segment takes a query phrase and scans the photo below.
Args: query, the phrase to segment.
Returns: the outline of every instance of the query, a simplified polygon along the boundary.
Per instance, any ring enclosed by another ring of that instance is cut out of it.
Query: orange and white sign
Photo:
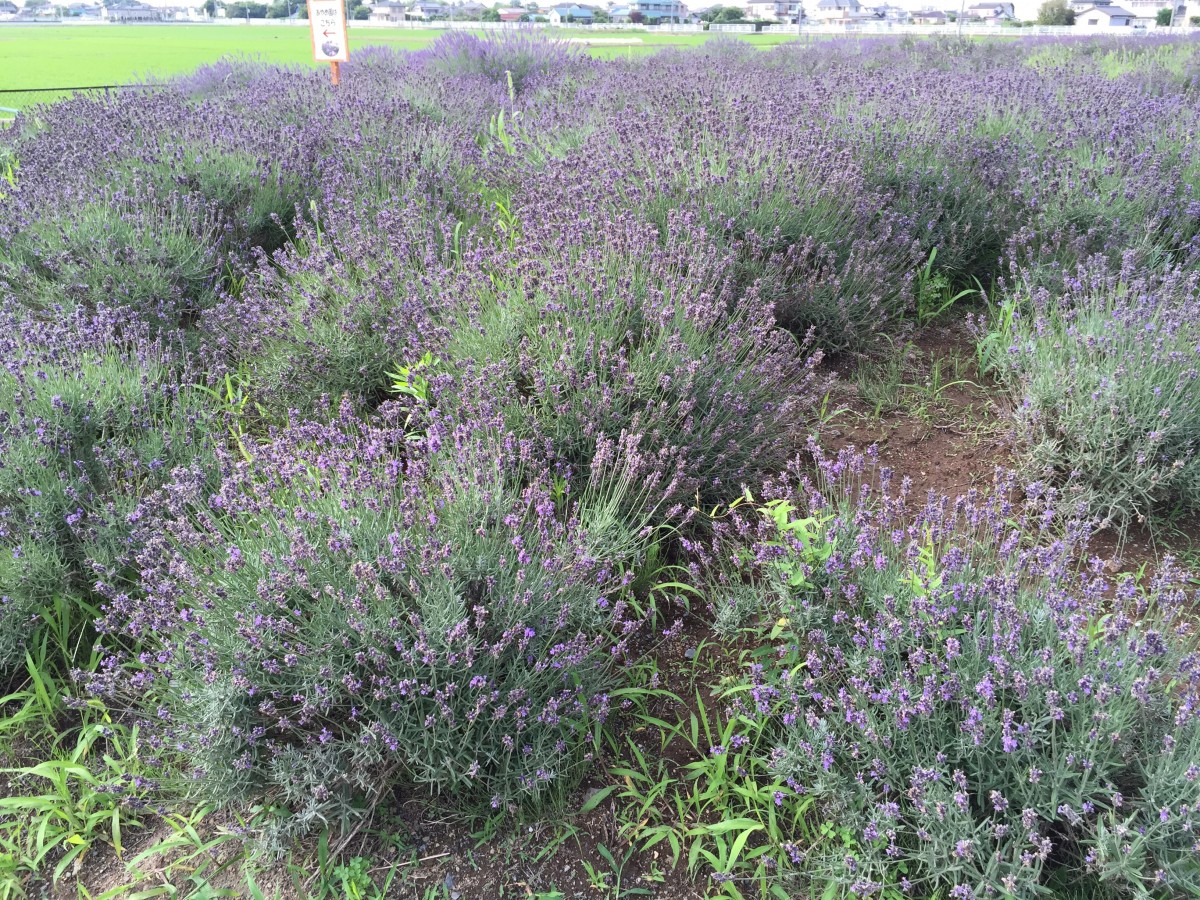
[[[319,62],[344,62],[349,60],[345,6],[344,0],[308,0],[308,12],[315,60]]]

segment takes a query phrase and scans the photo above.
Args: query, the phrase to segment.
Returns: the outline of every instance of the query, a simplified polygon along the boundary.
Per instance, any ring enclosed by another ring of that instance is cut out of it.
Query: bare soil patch
[[[879,355],[863,360],[845,362],[836,367],[842,386],[837,405],[845,410],[820,436],[823,448],[833,453],[852,446],[861,449],[876,445],[881,464],[892,470],[895,485],[909,479],[914,496],[923,497],[931,493],[953,497],[992,485],[996,470],[1010,467],[1013,456],[1001,421],[1006,413],[1001,396],[978,368],[973,340],[963,320],[925,328],[903,347],[886,347]]]

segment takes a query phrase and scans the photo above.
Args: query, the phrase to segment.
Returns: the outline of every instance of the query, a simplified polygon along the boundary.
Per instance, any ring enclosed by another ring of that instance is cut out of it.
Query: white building
[[[376,2],[371,8],[368,21],[388,24],[396,24],[404,22],[407,17],[407,5],[397,0],[382,0],[382,2]]]
[[[1081,10],[1076,11],[1076,26],[1105,28],[1110,27],[1127,27],[1131,25],[1135,17],[1133,13],[1120,7],[1108,5],[1093,5]]]
[[[770,20],[794,25],[800,4],[797,0],[749,0],[746,4],[746,17],[750,19]]]
[[[103,6],[101,16],[106,22],[121,23],[157,22],[163,21],[163,14],[160,9],[132,2],[120,2]]]
[[[627,4],[613,7],[609,12],[610,20],[615,23],[623,23],[640,21],[647,24],[676,23],[687,21],[689,14],[688,7],[679,0],[634,0]]]
[[[908,24],[912,22],[912,16],[909,11],[901,7],[886,3],[865,8],[877,19],[892,24]]]
[[[550,24],[557,25],[578,23],[579,24],[591,24],[594,16],[594,10],[589,7],[570,4],[564,4],[551,9],[548,16]]]
[[[1014,20],[1015,16],[1013,4],[1009,2],[977,2],[965,8],[964,14],[966,21],[979,21],[991,24],[997,24],[1001,22]]]
[[[425,2],[425,0],[419,0],[410,6],[406,15],[409,18],[428,20],[445,18],[448,14],[448,9],[443,4],[435,2]]]
[[[860,22],[871,17],[870,13],[866,12],[858,0],[819,0],[815,10],[811,17],[814,20],[823,24],[846,24]]]
[[[1171,0],[1125,0],[1124,7],[1132,11],[1137,19],[1145,20],[1149,23],[1155,23],[1159,10],[1171,8]],[[1190,24],[1191,17],[1196,16],[1200,17],[1200,0],[1175,0],[1175,26],[1185,26]],[[1081,4],[1078,8],[1084,8],[1092,3]],[[1072,7],[1076,9],[1076,4],[1072,2]]]

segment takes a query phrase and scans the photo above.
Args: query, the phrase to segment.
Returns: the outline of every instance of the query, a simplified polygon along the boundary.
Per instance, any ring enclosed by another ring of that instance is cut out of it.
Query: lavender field
[[[137,95],[83,96],[28,110],[0,138],[0,695],[0,898],[850,898],[1174,898],[1200,895],[1200,159],[1200,42],[1166,38],[991,41],[843,39],[758,50],[733,40],[608,62],[533,35],[448,34],[422,52],[358,51],[335,89],[323,72],[225,61]]]

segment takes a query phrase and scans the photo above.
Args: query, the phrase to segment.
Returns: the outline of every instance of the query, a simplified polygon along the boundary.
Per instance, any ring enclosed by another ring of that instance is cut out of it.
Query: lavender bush
[[[311,214],[315,221],[300,223],[295,242],[249,271],[239,291],[227,293],[197,322],[211,371],[237,373],[253,402],[244,412],[261,426],[286,422],[291,415],[310,416],[323,401],[349,396],[361,410],[375,407],[388,396],[389,372],[400,361],[415,360],[428,350],[440,351],[445,341],[439,323],[445,298],[464,288],[444,260],[448,226],[444,212],[440,217],[417,200],[396,198],[391,210],[352,216],[349,210],[325,207]],[[334,234],[326,232],[330,219],[339,224]]]
[[[1068,497],[1081,499],[1094,514],[1123,524],[1168,505],[1193,510],[1200,500],[1200,273],[1176,269],[1157,276],[1138,269],[1131,256],[1115,271],[1099,259],[1079,268],[1060,297],[1036,290],[1029,298],[1008,299],[985,345],[993,365],[1014,397],[1018,428],[1028,447],[1029,466],[1036,472],[1047,471],[1069,482]]]
[[[1014,166],[1003,139],[973,142],[971,158],[964,160],[955,143],[948,144],[930,122],[930,133],[881,136],[869,155],[868,181],[891,195],[890,205],[903,227],[910,231],[924,260],[934,253],[940,270],[952,285],[965,288],[974,285],[975,279],[987,286],[999,273],[999,265],[1009,235],[1019,220],[1019,207],[1011,198],[1016,181]]]
[[[76,313],[59,322],[23,321],[4,315],[0,351],[5,361],[0,376],[0,582],[0,670],[9,674],[24,663],[23,643],[41,608],[60,596],[90,598],[98,572],[111,579],[130,578],[133,527],[140,501],[168,480],[175,465],[187,464],[202,469],[208,456],[213,418],[200,395],[184,381],[177,352],[127,314],[101,308],[91,315]]]
[[[558,79],[566,72],[587,68],[589,61],[580,48],[563,41],[553,40],[533,31],[521,31],[500,36],[493,33],[483,37],[468,33],[452,31],[440,37],[427,49],[415,54],[418,63],[439,74],[450,76],[480,76],[495,84],[510,86],[515,95],[541,80]]]
[[[504,421],[520,433],[545,435],[557,459],[582,473],[589,472],[600,439],[626,433],[641,435],[643,450],[657,457],[663,470],[679,473],[666,517],[674,518],[697,497],[710,503],[778,468],[787,457],[792,428],[810,414],[816,402],[818,354],[805,359],[794,341],[774,328],[768,307],[753,291],[741,298],[736,294],[731,255],[708,241],[702,229],[682,216],[672,221],[663,248],[653,226],[609,225],[601,247],[588,234],[592,223],[567,224],[549,210],[523,209],[525,250],[536,250],[537,266],[512,262],[489,271],[472,302],[459,311],[445,351],[452,359],[503,364]]]
[[[819,461],[827,491],[805,484],[795,502],[811,512],[747,520],[740,530],[760,537],[739,555],[743,577],[760,578],[760,596],[773,597],[773,639],[756,654],[742,686],[730,692],[731,710],[760,741],[763,728],[775,736],[768,766],[787,786],[775,799],[810,822],[776,852],[793,879],[837,884],[854,896],[1062,896],[1184,896],[1200,888],[1195,831],[1200,730],[1195,713],[1200,678],[1188,595],[1169,559],[1150,583],[1110,582],[1098,560],[1085,566],[1087,521],[1059,522],[1057,498],[1033,484],[1020,504],[1009,500],[1014,482],[999,482],[995,494],[911,506],[905,485],[895,492],[884,469],[878,497],[858,486],[867,469],[864,458],[845,455]]]
[[[352,800],[396,779],[497,809],[530,804],[576,778],[591,723],[604,717],[607,662],[626,640],[618,570],[590,548],[608,543],[594,504],[566,505],[539,466],[537,445],[506,434],[434,423],[415,441],[390,403],[376,425],[364,425],[346,404],[328,425],[306,424],[289,429],[261,449],[252,464],[229,458],[211,500],[194,473],[184,474],[160,499],[163,513],[139,558],[143,583],[137,596],[110,584],[108,627],[135,640],[153,636],[155,648],[130,676],[97,681],[117,699],[135,689],[141,706],[160,709],[155,744],[188,759],[195,791],[220,801],[269,795],[293,809],[299,828],[350,812]]]
[[[657,225],[665,239],[672,216],[681,212],[702,222],[711,239],[733,252],[738,289],[755,289],[763,301],[772,305],[779,323],[827,351],[863,347],[882,331],[900,324],[913,299],[908,274],[918,261],[912,236],[881,195],[864,182],[860,159],[830,126],[827,111],[802,105],[799,111],[781,101],[748,103],[734,85],[721,85],[730,94],[728,110],[697,96],[700,114],[682,114],[680,105],[662,100],[627,105],[630,98],[619,100],[619,112],[594,124],[587,142],[599,148],[597,167],[607,175],[600,184],[568,163],[553,169],[557,184],[570,185],[573,202],[610,208],[613,216],[632,206]],[[638,70],[633,77],[660,81],[683,77],[677,66],[657,62]],[[642,178],[618,177],[630,169],[654,174]],[[735,64],[723,77],[733,79],[741,67]],[[613,103],[607,95],[595,102]]]
[[[130,309],[161,327],[174,328],[212,301],[220,263],[215,217],[200,204],[182,201],[146,214],[138,201],[112,196],[84,205],[69,214],[36,222],[11,237],[0,254],[0,286],[12,303],[25,308],[31,318],[40,319],[76,309],[92,313],[99,304]]]
[[[879,333],[897,328],[912,305],[910,274],[917,260],[914,244],[902,224],[886,211],[883,200],[853,175],[854,167],[847,157],[824,153],[818,166],[792,158],[790,166],[773,165],[771,160],[755,160],[755,168],[744,183],[714,191],[707,199],[715,228],[730,241],[741,262],[740,281],[745,285],[757,285],[772,302],[778,322],[799,336],[811,336],[827,350],[860,349]]]

